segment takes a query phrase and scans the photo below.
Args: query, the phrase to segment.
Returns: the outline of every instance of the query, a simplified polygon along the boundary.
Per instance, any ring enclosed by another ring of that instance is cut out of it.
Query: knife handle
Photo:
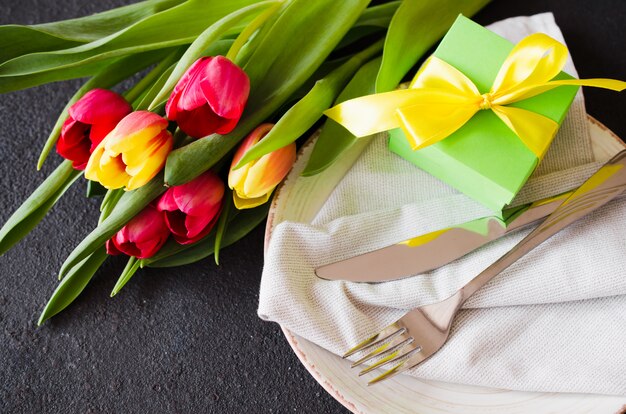
[[[512,249],[460,289],[463,302],[488,282],[523,256],[564,228],[613,199],[623,192],[626,188],[626,150],[623,150],[604,165],[584,183],[536,228]]]

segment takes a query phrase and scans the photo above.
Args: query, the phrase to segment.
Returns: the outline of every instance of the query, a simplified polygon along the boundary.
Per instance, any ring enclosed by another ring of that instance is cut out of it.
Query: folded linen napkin
[[[313,213],[310,220],[294,220],[289,211],[302,206],[281,206],[280,198],[263,271],[258,312],[262,319],[274,321],[338,355],[395,320],[412,308],[446,298],[522,239],[530,230],[519,231],[432,272],[398,281],[370,284],[318,280],[313,272],[317,266],[364,253],[411,237],[491,214],[487,209],[388,151],[384,134],[372,138],[370,145],[360,144],[345,159],[361,155],[331,193],[327,188],[341,170],[341,165],[314,177],[298,177],[312,148],[306,150],[279,195],[303,202]],[[570,392],[626,395],[626,285],[626,203],[615,201],[566,229],[514,264],[471,298],[456,318],[449,341],[436,355],[408,373],[421,378],[525,391]],[[579,93],[547,156],[517,198],[516,203],[532,201],[577,187],[602,164],[595,161],[589,140],[583,96]],[[515,42],[532,32],[544,32],[563,42],[562,36],[550,13],[514,18],[493,24],[490,29]],[[571,60],[565,70],[576,75]]]

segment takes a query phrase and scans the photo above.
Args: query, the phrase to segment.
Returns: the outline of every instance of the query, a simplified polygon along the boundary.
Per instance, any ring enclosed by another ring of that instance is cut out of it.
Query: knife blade
[[[421,235],[380,249],[316,268],[315,273],[320,278],[328,280],[340,280],[369,283],[390,281],[423,273],[433,270],[449,263],[486,244],[516,230],[520,229],[549,215],[561,205],[573,192],[569,192],[524,205],[503,210],[502,218],[494,216],[481,218],[459,225]]]

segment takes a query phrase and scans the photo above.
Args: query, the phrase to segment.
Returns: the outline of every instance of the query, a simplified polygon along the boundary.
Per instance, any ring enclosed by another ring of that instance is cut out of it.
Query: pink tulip
[[[158,210],[164,212],[167,226],[172,233],[176,241],[181,244],[190,244],[199,240],[208,234],[216,223],[220,212],[225,189],[223,183],[214,172],[209,171],[185,184],[169,188],[163,195],[156,206]]]
[[[240,118],[248,98],[250,86],[248,77],[243,70],[226,58],[221,56],[205,57],[198,60],[187,70],[175,87],[166,105],[166,113],[169,120],[176,121],[181,130],[191,137],[200,138],[214,133],[226,134],[233,130]]]
[[[119,121],[132,111],[130,104],[121,96],[109,90],[101,89],[93,89],[82,97],[68,109],[69,115],[63,125],[57,145],[57,152],[63,157],[71,161],[75,169],[81,170],[85,169],[91,153],[107,134],[113,130]]]
[[[149,205],[132,219],[106,243],[107,253],[110,255],[116,255],[121,253],[141,259],[152,257],[163,245],[169,236],[170,232],[166,224],[163,214],[152,205]]]

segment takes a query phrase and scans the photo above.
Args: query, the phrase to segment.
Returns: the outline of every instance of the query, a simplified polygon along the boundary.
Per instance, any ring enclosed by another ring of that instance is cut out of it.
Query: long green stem
[[[182,48],[179,48],[170,54],[160,62],[143,78],[124,94],[127,101],[132,103],[138,99],[172,64],[182,56]],[[135,107],[134,109],[137,110],[144,109]]]
[[[110,296],[113,297],[119,292],[132,277],[136,272],[139,269],[140,261],[135,257],[130,256],[128,261],[124,269],[112,291]]]
[[[100,208],[101,212],[99,219],[98,224],[101,224],[111,213],[123,195],[125,190],[119,189],[108,190],[108,191],[103,199],[102,203]]]
[[[246,43],[251,36],[278,10],[282,3],[282,1],[274,1],[275,4],[259,15],[249,24],[243,30],[236,39],[225,57],[234,62],[240,50]]]
[[[233,203],[232,198],[232,191],[227,191],[224,195],[223,207],[222,211],[218,220],[215,238],[214,251],[214,257],[216,265],[219,265],[219,255],[223,237],[229,220],[230,211]]]

